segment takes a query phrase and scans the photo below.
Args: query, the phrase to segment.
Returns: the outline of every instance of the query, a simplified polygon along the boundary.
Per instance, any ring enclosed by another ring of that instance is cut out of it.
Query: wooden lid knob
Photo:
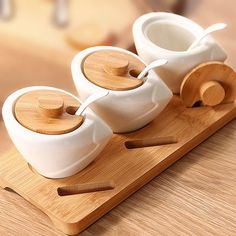
[[[234,102],[236,98],[236,74],[232,68],[221,62],[214,61],[210,61],[202,64],[196,67],[186,75],[182,82],[181,87],[180,94],[184,104],[188,107],[191,107],[201,100],[204,105],[213,106],[223,103],[227,103]]]
[[[78,128],[83,122],[83,116],[73,115],[80,105],[77,100],[70,96],[62,92],[54,90],[36,90],[24,94],[17,99],[14,110],[15,110],[15,116],[18,122],[23,126],[28,129],[38,133],[45,134],[64,134],[72,131]]]
[[[112,90],[116,90],[120,91],[134,89],[142,85],[144,80],[140,79],[137,79],[133,71],[137,71],[138,75],[146,66],[136,57],[131,54],[114,50],[103,50],[92,53],[85,58],[83,65],[83,70],[84,74],[89,81],[103,88]]]
[[[201,85],[200,92],[201,99],[204,105],[213,106],[220,104],[224,99],[225,95],[225,91],[224,89],[219,82],[215,81],[210,81],[206,82]]]
[[[103,67],[104,71],[111,75],[125,75],[127,73],[129,64],[129,61],[121,58],[115,58],[110,55],[107,59],[107,63],[103,65]]]
[[[58,96],[58,97],[47,95],[38,98],[38,108],[41,113],[47,117],[55,118],[60,116],[63,112],[64,102],[62,98]]]

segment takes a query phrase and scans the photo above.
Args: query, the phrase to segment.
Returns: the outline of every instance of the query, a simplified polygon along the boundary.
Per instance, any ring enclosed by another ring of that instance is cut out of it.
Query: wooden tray
[[[55,180],[45,178],[34,172],[27,164],[20,155],[14,148],[0,157],[0,185],[3,187],[9,187],[18,193],[27,200],[47,214],[57,228],[67,234],[73,235],[79,233],[125,199],[184,155],[230,121],[236,117],[236,105],[232,103],[229,104],[219,105],[215,108],[207,107],[185,108],[178,97],[174,97],[163,113],[154,121],[142,129],[133,133],[120,135],[114,135],[111,141],[97,159],[85,169],[76,175],[68,178]],[[58,187],[91,182],[109,181],[108,180],[114,181],[115,188],[111,190],[65,196],[59,196],[57,191]],[[179,141],[175,144],[133,149],[127,149],[125,145],[125,141],[136,139],[145,139],[162,136],[168,136],[175,135]]]

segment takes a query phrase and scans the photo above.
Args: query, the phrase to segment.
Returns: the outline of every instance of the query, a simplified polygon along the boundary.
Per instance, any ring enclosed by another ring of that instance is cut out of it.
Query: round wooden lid
[[[72,97],[62,92],[57,91],[53,90],[36,90],[24,94],[17,99],[14,110],[16,119],[20,124],[29,129],[38,133],[47,134],[64,134],[72,131],[78,128],[82,124],[83,120],[83,116],[78,116],[74,115],[76,111],[80,105],[78,101]]]
[[[197,102],[201,101],[205,105],[209,106],[213,106],[217,105],[221,103],[227,103],[235,101],[236,97],[236,74],[232,68],[221,62],[215,61],[209,61],[211,62],[202,63],[196,67],[185,76],[181,85],[180,94],[182,99],[184,103],[187,107],[192,107]]]
[[[99,51],[91,54],[84,60],[83,69],[85,75],[88,80],[93,83],[101,87],[112,90],[128,90],[136,88],[143,84],[143,80],[136,78],[139,74],[146,66],[139,60],[133,56],[127,53],[119,52],[111,50],[105,50],[103,51]]]

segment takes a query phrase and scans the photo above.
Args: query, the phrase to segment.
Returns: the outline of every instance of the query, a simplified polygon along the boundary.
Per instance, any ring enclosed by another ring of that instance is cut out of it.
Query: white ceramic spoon
[[[95,93],[90,96],[84,101],[76,112],[75,115],[76,115],[80,116],[90,104],[108,95],[110,93],[107,91],[103,91]]]
[[[168,63],[169,62],[165,59],[160,59],[156,60],[152,62],[144,68],[144,70],[138,75],[137,79],[143,79],[145,77],[149,70],[156,68]]]
[[[226,28],[227,25],[224,23],[216,23],[218,24],[214,24],[209,27],[208,28],[204,30],[203,34],[193,42],[187,50],[188,51],[194,48],[200,43],[202,39],[206,37],[208,35],[216,31]]]

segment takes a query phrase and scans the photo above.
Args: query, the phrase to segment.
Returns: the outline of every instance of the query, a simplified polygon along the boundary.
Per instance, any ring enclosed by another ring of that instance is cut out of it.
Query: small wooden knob
[[[215,81],[210,81],[203,83],[200,88],[200,96],[202,101],[204,105],[213,106],[220,104],[224,99],[225,95],[225,91],[221,84],[219,82]]]
[[[108,63],[104,64],[103,68],[105,72],[111,75],[117,75],[117,76],[126,74],[128,69],[129,63],[129,61],[124,59],[116,58],[115,57],[110,55],[108,59],[107,57],[107,62]]]
[[[38,108],[41,114],[42,114],[47,117],[52,118],[56,118],[60,116],[63,112],[64,102],[62,98],[61,97],[57,97],[48,95],[49,96],[43,96],[38,98]]]
[[[100,87],[111,90],[120,91],[129,90],[134,89],[142,85],[144,81],[143,80],[139,80],[133,77],[130,72],[134,70],[141,71],[146,67],[138,58],[131,54],[127,52],[122,52],[111,49],[109,50],[100,50],[90,54],[85,59],[83,63],[83,71],[86,78],[91,82]]]

